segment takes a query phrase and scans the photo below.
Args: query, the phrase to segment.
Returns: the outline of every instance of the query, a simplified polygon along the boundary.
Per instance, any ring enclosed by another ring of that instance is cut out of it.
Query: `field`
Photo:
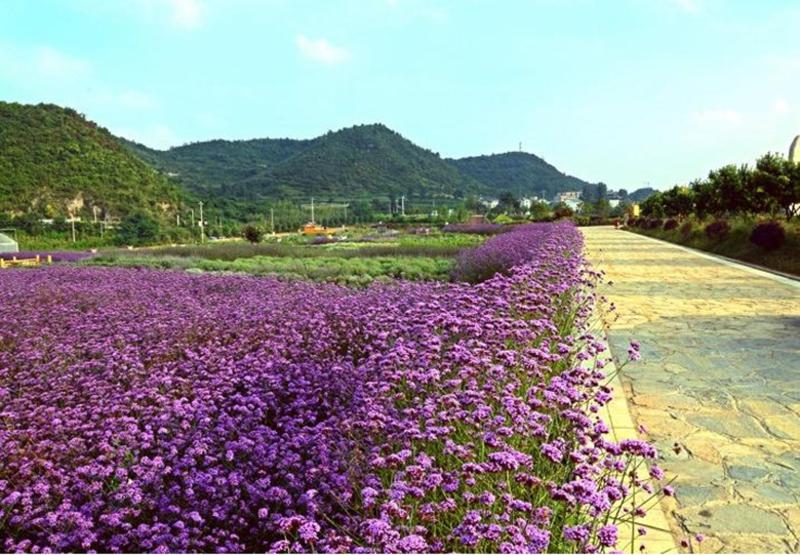
[[[287,237],[261,244],[249,244],[241,241],[216,244],[113,251],[87,260],[86,265],[189,270],[198,272],[231,272],[283,278],[333,282],[348,285],[368,285],[376,279],[435,280],[449,280],[454,259],[465,249],[479,244],[484,238],[475,235],[457,234],[366,236],[362,234],[341,241],[319,243],[299,236]]]
[[[453,264],[452,282],[394,280],[359,288],[298,280],[108,267],[57,266],[35,270],[5,270],[0,277],[0,349],[0,451],[0,535],[4,551],[209,552],[213,551],[372,552],[580,552],[613,550],[620,522],[638,519],[656,496],[644,464],[656,451],[642,440],[611,442],[597,412],[610,398],[602,369],[608,353],[586,333],[595,303],[594,275],[584,264],[581,235],[571,223],[525,225],[461,252]],[[152,260],[196,260],[197,254],[153,253]],[[222,250],[202,260],[228,264]],[[303,262],[328,258],[308,256],[287,259]],[[344,257],[340,260],[379,260],[383,257]],[[661,470],[652,465],[649,476],[660,480]]]

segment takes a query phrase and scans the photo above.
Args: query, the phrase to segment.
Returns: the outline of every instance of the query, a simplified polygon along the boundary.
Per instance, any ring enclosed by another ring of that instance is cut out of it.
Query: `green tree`
[[[256,244],[261,242],[263,233],[262,234],[262,230],[252,225],[247,225],[242,228],[242,235],[249,243]]]
[[[800,201],[800,179],[797,164],[787,160],[778,154],[768,153],[760,158],[757,162],[753,178],[754,186],[763,191],[768,199],[768,203],[773,213],[782,210],[788,221],[797,214]]]
[[[156,242],[159,236],[160,231],[160,227],[157,221],[145,213],[141,212],[134,212],[123,220],[117,230],[116,237],[116,243],[122,245],[130,245],[137,246]]]

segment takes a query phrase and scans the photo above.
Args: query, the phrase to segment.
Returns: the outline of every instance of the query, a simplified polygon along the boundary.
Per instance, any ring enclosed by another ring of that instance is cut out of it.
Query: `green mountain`
[[[405,195],[410,198],[460,198],[468,194],[482,192],[485,188],[480,182],[466,175],[434,153],[418,146],[381,124],[353,126],[309,140],[273,139],[260,139],[245,141],[227,141],[219,140],[195,143],[162,151],[155,150],[130,142],[126,143],[132,151],[163,172],[172,175],[190,191],[237,200],[282,199],[301,200],[314,196],[321,199],[369,199]]]
[[[486,155],[447,160],[463,174],[467,175],[482,183],[485,187],[496,194],[503,191],[508,191],[518,196],[533,195],[541,196],[543,191],[549,200],[558,192],[573,191],[583,191],[585,186],[594,187],[595,185],[563,173],[543,159],[533,154],[522,152],[509,152],[501,154]]]
[[[90,217],[96,210],[100,215],[123,216],[135,211],[145,211],[155,216],[165,218],[174,211],[180,201],[182,192],[163,176],[125,148],[105,129],[86,119],[74,110],[49,104],[30,105],[0,102],[0,213],[32,213],[52,217],[72,214]]]

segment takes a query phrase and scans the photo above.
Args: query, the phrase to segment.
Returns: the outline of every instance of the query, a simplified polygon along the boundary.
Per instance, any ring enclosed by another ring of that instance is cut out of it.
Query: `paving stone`
[[[788,535],[788,531],[781,516],[748,504],[712,505],[699,508],[691,508],[680,512],[690,524],[717,533],[744,533],[768,535]]]
[[[735,492],[742,497],[745,501],[763,506],[790,505],[797,505],[800,501],[792,490],[781,485],[770,483],[747,483],[735,485]]]
[[[589,258],[616,284],[603,293],[617,306],[620,318],[607,329],[612,351],[623,357],[632,338],[642,344],[643,361],[624,367],[621,377],[634,387],[627,392],[636,419],[647,424],[669,476],[676,476],[677,497],[664,503],[690,530],[706,534],[710,538],[695,552],[784,552],[800,550],[800,508],[795,500],[800,496],[800,291],[797,287],[630,233],[609,228],[583,228]],[[677,456],[670,450],[676,440],[688,448]]]
[[[722,435],[726,435],[732,437],[770,437],[753,417],[740,414],[733,418],[729,415],[712,415],[699,414],[687,416],[687,420],[692,424],[700,428],[703,428]]]
[[[678,485],[676,491],[676,499],[680,502],[681,506],[690,507],[707,504],[716,501],[725,501],[730,499],[729,495],[725,487],[718,486]]]

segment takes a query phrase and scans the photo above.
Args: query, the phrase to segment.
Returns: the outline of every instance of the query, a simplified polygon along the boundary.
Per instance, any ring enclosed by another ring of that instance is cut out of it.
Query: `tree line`
[[[767,214],[774,218],[782,215],[788,222],[800,213],[800,164],[791,161],[776,153],[768,153],[759,158],[753,168],[748,165],[728,165],[710,172],[707,178],[693,181],[687,186],[676,186],[666,191],[656,192],[641,204],[642,216],[662,218],[680,218],[693,214],[700,218],[711,216],[718,218],[740,215],[754,216]]]

